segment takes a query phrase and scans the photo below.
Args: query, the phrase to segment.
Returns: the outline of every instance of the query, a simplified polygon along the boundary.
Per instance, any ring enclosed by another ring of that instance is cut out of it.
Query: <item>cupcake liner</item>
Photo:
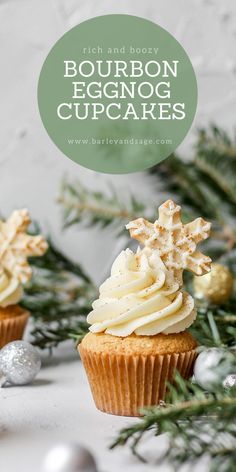
[[[22,313],[18,314],[16,315],[18,316],[13,316],[8,318],[0,319],[0,348],[1,348],[10,342],[16,340],[22,339],[25,327],[30,314],[28,311],[24,310],[24,312],[22,309]]]
[[[186,379],[192,375],[193,365],[197,354],[195,349],[186,352],[160,355],[138,355],[132,356],[93,352],[86,350],[81,343],[79,350],[88,378],[93,397],[96,405],[98,409],[104,412],[116,415],[127,416],[140,416],[140,409],[144,407],[158,405],[160,401],[165,399],[167,385],[167,381],[172,381],[175,369]]]

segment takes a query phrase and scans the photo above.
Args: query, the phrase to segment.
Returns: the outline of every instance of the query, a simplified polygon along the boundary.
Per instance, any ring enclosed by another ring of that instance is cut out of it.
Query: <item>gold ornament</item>
[[[128,223],[126,227],[130,232],[131,237],[139,241],[145,246],[157,251],[159,256],[168,270],[172,272],[177,280],[182,284],[182,274],[184,269],[188,269],[197,275],[205,274],[211,270],[211,261],[210,257],[204,255],[197,250],[197,244],[201,241],[209,237],[211,224],[200,217],[187,224],[183,224],[181,220],[181,207],[177,205],[171,200],[168,200],[159,207],[159,219],[151,223],[143,218],[139,218]]]
[[[33,236],[26,234],[27,229],[31,221],[27,209],[23,209],[21,210],[15,210],[6,222],[0,221],[0,271],[5,271],[24,284],[29,280],[32,274],[32,270],[28,263],[27,258],[31,256],[40,256],[44,254],[48,247],[47,243],[41,235]]]
[[[194,277],[194,291],[196,298],[203,300],[207,300],[215,304],[219,305],[228,301],[232,294],[234,278],[230,270],[225,266],[218,263],[213,263],[211,272],[200,277]]]

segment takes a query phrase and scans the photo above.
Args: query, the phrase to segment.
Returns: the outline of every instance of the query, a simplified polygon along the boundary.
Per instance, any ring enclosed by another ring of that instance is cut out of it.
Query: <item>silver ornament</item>
[[[8,344],[1,349],[0,354],[0,371],[4,377],[4,383],[2,383],[2,387],[6,382],[15,385],[24,385],[30,383],[35,377],[39,371],[41,366],[41,360],[39,355],[36,349],[30,343],[23,341],[13,341]]]
[[[97,469],[95,461],[91,453],[87,449],[80,445],[76,443],[63,443],[55,446],[49,451],[45,458],[43,465],[42,472],[97,472]]]
[[[223,382],[223,386],[228,389],[229,389],[236,386],[236,375],[234,374],[229,374],[224,380]]]
[[[214,392],[217,386],[222,385],[223,382],[228,374],[232,373],[232,364],[234,364],[235,359],[234,355],[230,352],[224,349],[218,348],[211,348],[201,352],[197,358],[195,363],[194,370],[194,374],[196,382],[204,389],[209,391]]]

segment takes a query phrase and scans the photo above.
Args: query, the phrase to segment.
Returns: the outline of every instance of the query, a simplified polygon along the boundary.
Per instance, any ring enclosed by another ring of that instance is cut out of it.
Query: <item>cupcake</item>
[[[127,226],[132,237],[138,240],[141,246],[134,252],[129,249],[121,252],[112,265],[110,277],[101,285],[98,299],[93,303],[92,310],[89,314],[87,320],[90,325],[90,332],[85,337],[79,347],[81,358],[85,367],[95,403],[98,409],[108,413],[127,416],[138,416],[143,407],[155,405],[166,398],[167,382],[171,382],[176,370],[186,379],[191,376],[196,355],[197,342],[187,330],[197,317],[192,296],[183,290],[182,274],[184,269],[189,269],[198,276],[210,271],[211,259],[196,250],[197,243],[209,237],[210,223],[199,218],[184,226],[181,220],[181,208],[169,199],[159,209],[159,219],[153,223],[141,218],[130,222]]]
[[[27,210],[15,210],[6,222],[0,221],[0,349],[10,341],[21,339],[30,313],[18,305],[23,295],[23,286],[31,279],[32,271],[26,259],[31,256],[39,256],[43,255],[47,248],[47,243],[42,236],[32,236],[25,233],[30,223],[30,219]]]

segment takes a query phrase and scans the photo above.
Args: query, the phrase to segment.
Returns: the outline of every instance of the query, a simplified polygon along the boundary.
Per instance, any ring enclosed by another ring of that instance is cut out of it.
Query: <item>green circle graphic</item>
[[[47,56],[40,74],[38,86],[38,105],[43,124],[52,140],[63,153],[77,163],[87,168],[106,173],[127,173],[144,170],[158,163],[170,155],[180,144],[190,128],[196,111],[197,101],[197,84],[194,70],[186,52],[176,39],[160,26],[148,20],[133,16],[116,14],[97,17],[84,22],[74,27],[58,40]]]

